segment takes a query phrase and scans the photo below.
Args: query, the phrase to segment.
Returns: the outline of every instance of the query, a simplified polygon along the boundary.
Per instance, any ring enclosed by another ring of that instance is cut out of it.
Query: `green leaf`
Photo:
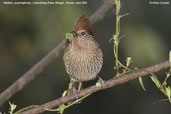
[[[113,35],[114,42],[116,39],[116,35]]]
[[[168,101],[168,99],[163,99],[159,100],[153,103],[153,105],[154,105],[161,102]]]
[[[166,92],[166,93],[169,99],[171,98],[171,90],[170,86],[166,87],[165,86]]]
[[[152,75],[151,78],[152,80],[159,89],[161,86],[161,84],[158,79],[155,75]]]
[[[59,110],[60,114],[63,114],[64,111],[66,106],[63,104],[61,106],[60,104]]]
[[[132,58],[131,57],[127,57],[126,62],[126,66],[128,67],[132,61]]]
[[[9,103],[10,107],[9,112],[11,114],[13,114],[14,110],[16,109],[17,105],[13,104],[10,102]]]
[[[145,88],[141,77],[139,77],[139,82],[143,90],[146,91],[146,89]]]
[[[62,95],[62,97],[65,97],[67,95],[68,91],[66,90],[65,90]]]
[[[171,50],[169,53],[169,60],[171,66]]]
[[[66,38],[69,39],[70,43],[72,41],[73,37],[74,37],[72,33],[66,33]]]
[[[111,42],[114,38],[110,38],[109,41],[110,44]]]
[[[96,84],[96,87],[100,87],[101,85],[100,81],[99,83],[98,81]]]

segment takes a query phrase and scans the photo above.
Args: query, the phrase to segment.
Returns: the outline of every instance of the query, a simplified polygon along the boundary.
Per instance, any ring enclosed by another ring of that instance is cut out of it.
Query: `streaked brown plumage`
[[[69,75],[72,82],[78,82],[80,83],[86,81],[92,80],[96,78],[96,77],[100,71],[103,63],[103,55],[98,43],[94,40],[94,38],[93,34],[91,30],[91,26],[89,21],[87,17],[82,15],[76,20],[74,25],[73,28],[74,37],[70,43],[68,45],[65,50],[63,58],[66,71]],[[81,88],[80,86],[79,88]]]

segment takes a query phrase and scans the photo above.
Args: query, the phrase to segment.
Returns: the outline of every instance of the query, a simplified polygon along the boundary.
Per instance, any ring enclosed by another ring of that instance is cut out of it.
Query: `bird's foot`
[[[77,101],[79,98],[77,94],[78,90],[77,90],[74,88],[72,88],[72,93],[76,98]]]
[[[73,87],[69,93],[67,95],[74,95],[76,99],[75,101],[68,102],[68,104],[72,104],[73,102],[77,102],[76,104],[78,104],[82,102],[77,100],[79,100],[79,98],[77,94],[80,91]],[[77,101],[78,101],[78,102]]]
[[[99,87],[103,85],[105,81],[101,78],[98,76],[99,79],[98,80],[96,84],[96,87]]]

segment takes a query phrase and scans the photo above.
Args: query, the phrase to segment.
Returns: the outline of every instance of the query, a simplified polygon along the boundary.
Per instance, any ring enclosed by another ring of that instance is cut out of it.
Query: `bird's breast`
[[[69,74],[72,80],[79,81],[86,81],[94,79],[97,75],[101,69],[103,62],[103,56],[102,52],[100,48],[89,49],[81,50],[75,50],[75,51],[70,48],[64,53],[64,58],[63,56],[65,66],[66,68],[67,73]]]

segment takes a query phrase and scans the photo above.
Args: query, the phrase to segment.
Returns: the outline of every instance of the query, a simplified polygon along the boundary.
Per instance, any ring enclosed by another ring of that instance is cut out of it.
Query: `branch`
[[[63,40],[59,45],[48,54],[41,60],[37,63],[29,70],[23,75],[15,82],[0,94],[0,106],[8,100],[15,94],[19,91],[23,89],[24,85],[25,86],[40,74],[48,65],[50,63],[57,58],[60,54],[65,48],[67,44],[67,40]],[[114,4],[114,0],[104,0],[104,4],[92,15],[90,16],[90,20],[92,24],[94,24],[98,21],[102,20],[107,12],[112,8]]]
[[[119,77],[111,79],[105,82],[102,86],[98,87],[95,86],[95,85],[82,90],[76,94],[78,95],[76,96],[80,97],[84,96],[88,94],[91,94],[98,91],[108,88],[110,88],[117,85],[124,83],[133,79],[147,75],[150,72],[156,72],[169,67],[170,66],[169,61],[164,61],[166,62],[163,62],[159,64],[154,65],[144,69],[144,71],[134,72],[133,73],[129,73]],[[53,108],[65,103],[67,103],[76,99],[75,96],[76,95],[69,95],[71,96],[62,97],[55,100],[49,102],[42,105],[40,106],[48,108]],[[41,108],[35,108],[28,110],[21,113],[19,114],[35,114],[44,112],[45,110]],[[147,71],[149,72],[145,72],[146,71]]]

